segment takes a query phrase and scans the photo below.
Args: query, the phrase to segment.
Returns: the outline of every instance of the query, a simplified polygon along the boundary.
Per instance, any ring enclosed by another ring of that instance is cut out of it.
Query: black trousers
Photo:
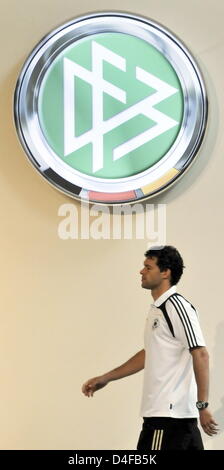
[[[193,418],[179,419],[163,417],[144,418],[142,430],[140,434],[137,446],[137,450],[147,452],[150,450],[204,450],[204,448],[201,436],[200,431],[197,425],[197,418]]]

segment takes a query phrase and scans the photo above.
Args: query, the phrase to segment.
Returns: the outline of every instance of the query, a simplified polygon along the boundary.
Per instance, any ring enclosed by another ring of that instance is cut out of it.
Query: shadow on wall
[[[211,405],[211,410],[213,414],[215,421],[218,423],[219,431],[218,435],[214,437],[206,439],[205,446],[209,445],[209,447],[213,450],[224,450],[223,433],[224,435],[224,389],[223,366],[223,358],[224,348],[223,344],[224,332],[224,323],[218,323],[217,327],[214,350],[213,351],[214,363],[210,375],[210,380],[211,384],[210,391],[210,395],[216,398],[216,402],[220,402],[220,406],[216,409]]]

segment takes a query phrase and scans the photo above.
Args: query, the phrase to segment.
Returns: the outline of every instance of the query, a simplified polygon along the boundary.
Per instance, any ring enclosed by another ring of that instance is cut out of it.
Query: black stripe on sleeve
[[[190,333],[193,339],[193,347],[198,346],[196,337],[192,323],[186,309],[183,304],[181,300],[177,294],[174,295],[176,296],[174,296],[185,318],[186,318],[186,322],[189,327]]]
[[[179,296],[178,297],[182,298],[192,307],[196,314],[197,314],[197,311],[193,305],[182,295],[178,293],[179,294],[175,294]]]
[[[191,348],[197,346],[196,338],[194,342],[194,340],[193,336],[185,315],[183,311],[178,303],[176,297],[175,299],[175,295],[169,297],[169,299],[173,305],[180,319],[184,329],[187,340],[190,349]]]

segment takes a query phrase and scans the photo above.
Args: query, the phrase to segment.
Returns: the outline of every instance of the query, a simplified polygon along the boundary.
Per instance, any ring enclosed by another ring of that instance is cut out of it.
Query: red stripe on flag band
[[[89,191],[89,199],[91,200],[107,202],[112,201],[124,201],[136,199],[136,196],[135,191],[122,192],[118,193],[107,193],[99,192]]]

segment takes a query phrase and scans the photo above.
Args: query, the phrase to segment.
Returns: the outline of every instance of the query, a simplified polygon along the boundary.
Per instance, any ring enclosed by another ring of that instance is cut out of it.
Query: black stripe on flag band
[[[80,194],[82,188],[76,185],[75,185],[63,178],[58,174],[51,168],[49,167],[42,173],[47,176],[48,180],[49,180],[56,186],[62,189],[63,190],[64,189],[69,192],[73,194],[79,195],[79,192]]]
[[[188,324],[189,326],[191,336],[193,339],[193,346],[198,346],[196,337],[192,323],[186,309],[181,301],[181,298],[176,294],[175,293],[174,298],[177,302],[178,303],[181,310],[183,314],[186,319],[187,326]]]
[[[192,336],[189,330],[189,327],[187,323],[186,319],[183,314],[177,302],[174,297],[174,296],[170,297],[169,298],[169,299],[173,305],[183,325],[189,347],[190,348],[195,346],[193,341]]]

